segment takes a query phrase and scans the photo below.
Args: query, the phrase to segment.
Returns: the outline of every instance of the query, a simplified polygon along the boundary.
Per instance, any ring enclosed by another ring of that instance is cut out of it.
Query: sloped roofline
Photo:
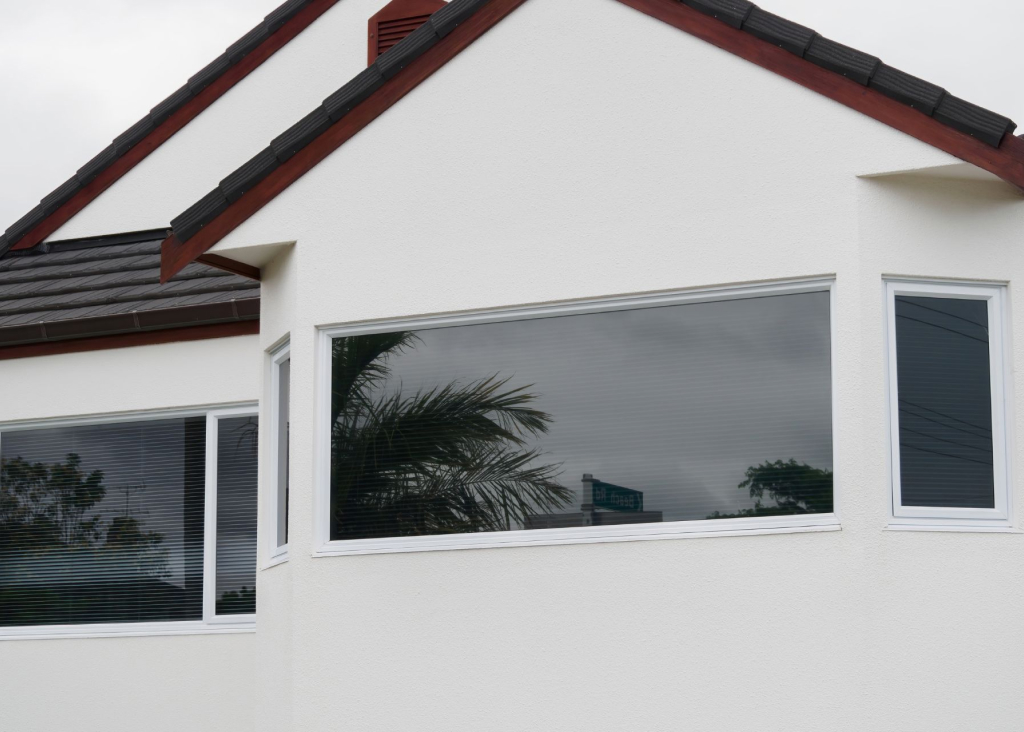
[[[992,173],[1024,191],[1024,139],[1012,135],[1016,125],[1007,118],[948,94],[944,89],[886,65],[877,58],[822,37],[810,29],[764,11],[746,0],[617,0],[622,3],[743,58]],[[386,53],[221,183],[171,222],[174,231],[162,244],[161,278],[164,282],[210,248],[526,0],[454,0],[431,16],[430,20]]]
[[[189,79],[187,83],[153,108],[151,112],[123,133],[67,181],[42,199],[40,203],[0,235],[0,258],[9,250],[20,250],[36,246],[83,209],[120,178],[256,68],[310,25],[339,0],[288,0],[266,16],[263,21],[227,48],[225,52]]]

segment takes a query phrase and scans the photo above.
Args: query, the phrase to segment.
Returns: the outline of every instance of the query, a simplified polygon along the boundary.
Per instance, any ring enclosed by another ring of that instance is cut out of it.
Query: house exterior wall
[[[247,732],[253,728],[255,689],[255,633],[27,640],[0,640],[0,732],[47,732],[72,729],[81,732],[149,731]],[[257,401],[260,387],[260,340],[256,335],[229,338],[0,361],[0,431],[7,422]]]
[[[288,583],[287,619],[260,606],[259,665],[282,670],[259,696],[281,702],[295,730],[643,729],[788,730],[1010,730],[1019,726],[1018,681],[1024,671],[1024,635],[1019,628],[1024,542],[1021,534],[888,531],[888,472],[882,277],[886,274],[1010,281],[1024,275],[1017,241],[1024,223],[1022,200],[1000,184],[924,180],[911,176],[864,180],[861,174],[952,163],[948,156],[612,1],[531,0],[217,245],[221,254],[268,242],[296,240],[286,265],[264,273],[264,308],[275,310],[280,292],[290,298],[292,357],[291,559],[260,574],[260,596]],[[824,275],[835,276],[835,466],[841,531],[813,533],[312,558],[316,326],[556,301]],[[1013,357],[1021,357],[1017,301],[1011,297]],[[257,718],[257,730],[282,729],[281,720]],[[1021,506],[1021,481],[1014,480],[1013,500]],[[264,349],[281,336],[264,334]]]
[[[214,188],[228,174],[268,145],[272,139],[310,112],[328,96],[365,67],[367,48],[367,21],[387,0],[340,0],[310,26],[273,55],[50,236],[50,241],[107,235],[113,232],[137,231],[168,226],[171,219]]]

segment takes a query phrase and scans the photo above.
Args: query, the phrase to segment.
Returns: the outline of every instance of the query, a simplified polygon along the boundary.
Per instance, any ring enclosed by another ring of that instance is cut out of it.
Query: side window
[[[256,417],[251,408],[117,420],[71,421],[0,429],[0,636],[187,632],[253,623],[255,608]]]
[[[271,487],[268,503],[268,529],[267,534],[270,538],[267,557],[270,564],[287,559],[288,538],[289,457],[290,391],[290,351],[287,343],[272,354],[271,367],[271,383],[270,416],[272,427],[270,450],[272,464],[270,472]]]
[[[888,307],[890,424],[894,524],[987,526],[1005,525],[1009,517],[1009,484],[1007,473],[1005,434],[1003,325],[1004,289],[992,286],[891,282],[886,284]]]

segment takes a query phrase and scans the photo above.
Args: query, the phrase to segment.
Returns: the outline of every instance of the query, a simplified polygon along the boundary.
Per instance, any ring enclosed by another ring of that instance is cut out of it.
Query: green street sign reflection
[[[612,484],[593,480],[593,503],[595,507],[613,511],[632,512],[638,512],[643,511],[643,493],[638,491]]]

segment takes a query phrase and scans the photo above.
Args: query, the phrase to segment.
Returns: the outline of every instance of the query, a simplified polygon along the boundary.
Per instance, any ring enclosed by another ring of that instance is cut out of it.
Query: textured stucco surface
[[[955,162],[950,157],[609,0],[562,2],[532,0],[221,242],[224,253],[262,243],[297,240],[288,262],[264,279],[264,308],[274,311],[279,291],[292,309],[293,426],[291,602],[287,638],[259,634],[261,664],[291,664],[280,698],[289,700],[292,729],[551,730],[908,730],[1017,729],[1021,711],[1013,702],[1024,666],[1024,638],[1016,618],[1022,598],[1022,535],[885,531],[888,494],[882,279],[888,273],[1012,280],[1024,267],[1016,246],[1024,227],[1023,201],[1000,184],[898,177],[870,180],[857,177],[878,170],[910,170]],[[314,336],[316,325],[814,275],[836,275],[836,468],[841,532],[311,559]]]
[[[1000,184],[899,176],[868,180],[856,176],[880,170],[908,170],[956,162],[944,154],[610,0],[531,0],[234,232],[217,251],[295,240],[297,244],[264,270],[260,349],[246,349],[247,368],[290,331],[292,347],[291,559],[259,574],[259,630],[255,637],[252,703],[256,730],[646,730],[1010,731],[1020,729],[1019,680],[1024,672],[1024,636],[1019,621],[1024,575],[1024,535],[885,531],[888,494],[882,281],[885,273],[1014,281],[1023,271],[1024,201]],[[311,558],[315,327],[320,325],[592,297],[823,275],[836,278],[836,472],[841,532]],[[208,370],[181,377],[189,387],[233,389],[205,382]],[[1022,355],[1015,316],[1011,340],[1015,362]],[[27,702],[18,702],[19,718],[32,719]],[[174,663],[161,675],[187,672]]]

